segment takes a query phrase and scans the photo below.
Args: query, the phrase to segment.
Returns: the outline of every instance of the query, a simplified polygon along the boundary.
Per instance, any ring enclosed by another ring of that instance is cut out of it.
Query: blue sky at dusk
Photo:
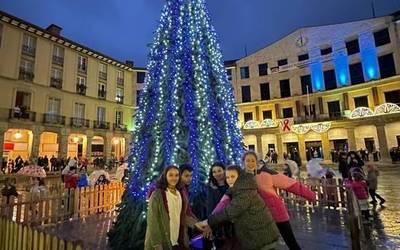
[[[25,20],[45,28],[52,23],[59,25],[63,28],[62,35],[70,39],[122,61],[129,60],[134,60],[136,66],[146,66],[148,50],[147,44],[151,43],[161,13],[162,7],[166,0],[33,0],[1,0],[0,9]],[[246,47],[249,54],[279,39],[297,29],[306,26],[313,26],[358,20],[372,17],[371,0],[281,0],[277,1],[257,0],[207,0],[214,25],[218,33],[225,60],[236,59],[244,56]],[[375,10],[377,16],[386,15],[400,9],[400,0],[375,0]]]

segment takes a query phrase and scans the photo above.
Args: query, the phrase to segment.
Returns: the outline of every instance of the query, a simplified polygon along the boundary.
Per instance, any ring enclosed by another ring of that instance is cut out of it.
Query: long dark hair
[[[179,169],[177,166],[173,165],[168,165],[170,166],[165,167],[160,177],[157,182],[156,187],[163,190],[166,190],[168,186],[167,177],[166,177],[168,172],[172,169],[176,169],[178,172],[179,174]],[[181,188],[181,180],[179,176],[179,180],[176,186],[176,187],[179,191]]]
[[[223,169],[225,173],[225,171],[226,169],[224,164],[221,162],[217,162],[213,163],[210,169],[209,174],[209,184],[211,184],[215,186],[216,187],[218,187],[218,182],[213,175],[213,168],[215,167],[219,167]],[[225,178],[225,185],[227,185],[226,180]]]

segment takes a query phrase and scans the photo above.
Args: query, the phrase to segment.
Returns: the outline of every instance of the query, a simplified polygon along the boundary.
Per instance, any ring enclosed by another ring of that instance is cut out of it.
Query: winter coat
[[[168,204],[165,191],[160,189],[155,189],[151,194],[148,206],[147,219],[147,225],[145,239],[145,250],[154,250],[154,247],[160,244],[163,250],[172,250],[172,245],[170,239],[170,225],[168,209]],[[178,242],[180,244],[180,248],[184,248],[189,249],[189,239],[187,233],[187,226],[192,227],[193,229],[196,220],[188,215],[188,201],[186,196],[181,193],[182,201],[182,205],[180,225],[180,230]]]
[[[368,188],[367,184],[364,180],[362,181],[354,181],[350,180],[345,183],[345,185],[346,187],[351,189],[353,190],[355,195],[358,200],[363,200],[368,199],[368,195],[367,188]]]
[[[67,174],[64,178],[65,184],[65,188],[76,188],[77,186],[78,179],[78,175],[76,174],[72,174],[71,173]]]
[[[268,207],[276,223],[277,222],[284,222],[289,220],[289,215],[282,199],[277,193],[276,189],[279,188],[287,191],[302,197],[310,201],[314,201],[316,196],[314,192],[313,192],[307,187],[294,179],[288,177],[275,171],[271,170],[267,168],[263,168],[257,175],[256,179],[258,187],[258,192],[265,203]],[[221,200],[214,211],[216,212],[220,210],[230,202],[229,197],[225,195]]]
[[[4,195],[6,198],[7,205],[10,201],[10,198],[17,197],[18,197],[18,193],[15,186],[13,185],[7,185],[2,189],[1,193],[3,197]]]
[[[379,174],[378,170],[377,170],[368,171],[367,177],[368,187],[368,188],[373,190],[377,190],[378,184],[378,178]]]
[[[208,186],[207,205],[207,214],[208,216],[211,215],[214,209],[217,205],[221,199],[228,189],[229,187],[227,184],[223,186],[219,187],[217,187],[213,184],[210,183]]]
[[[77,186],[79,187],[77,188],[81,188],[89,186],[88,177],[86,173],[82,174],[80,174],[80,175]]]
[[[227,221],[233,222],[236,236],[241,245],[241,249],[246,250],[252,250],[269,249],[273,247],[278,238],[278,231],[270,213],[267,207],[257,192],[257,184],[253,175],[244,172],[237,180],[234,186],[227,191],[227,194],[232,197],[230,204],[225,207],[220,212],[210,216],[207,223],[211,226],[215,226]]]

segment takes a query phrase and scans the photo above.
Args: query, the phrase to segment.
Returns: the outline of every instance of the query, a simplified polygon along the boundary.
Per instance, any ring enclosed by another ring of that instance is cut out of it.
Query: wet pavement
[[[332,210],[291,205],[288,208],[294,233],[301,247],[306,250],[338,249],[351,249],[350,233],[347,226],[348,218],[345,210]],[[371,209],[374,219],[371,225],[364,225],[365,233],[367,240],[367,250],[389,249],[388,250],[400,249],[400,166],[379,166],[380,173],[378,193],[382,195],[386,200],[385,206],[379,206]],[[89,249],[107,249],[107,244],[106,233],[110,228],[115,217],[113,213],[101,214],[87,218],[85,222],[79,221],[73,221],[47,228],[45,231],[62,236],[65,239],[82,241],[85,247]],[[280,239],[277,249],[282,250],[287,249],[283,241]]]

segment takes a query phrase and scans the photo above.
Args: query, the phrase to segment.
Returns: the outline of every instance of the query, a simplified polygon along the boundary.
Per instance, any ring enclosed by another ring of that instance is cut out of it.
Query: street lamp
[[[18,139],[22,138],[22,133],[18,130],[14,135],[15,138]]]

